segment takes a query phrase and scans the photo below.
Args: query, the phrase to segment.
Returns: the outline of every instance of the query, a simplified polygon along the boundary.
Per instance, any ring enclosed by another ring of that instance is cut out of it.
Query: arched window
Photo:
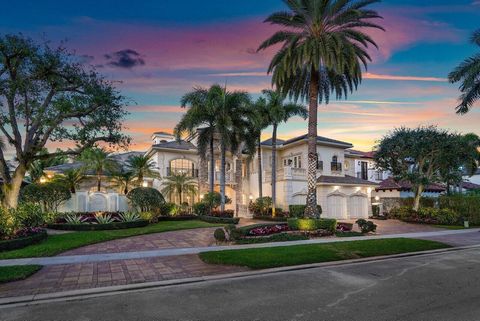
[[[337,163],[338,162],[338,158],[336,155],[332,157],[332,163]]]
[[[169,176],[173,174],[183,174],[185,173],[192,177],[197,177],[198,175],[198,171],[195,167],[195,163],[190,160],[186,159],[176,159],[171,161],[170,160],[169,166],[167,169],[167,176]]]
[[[342,170],[342,164],[338,162],[338,156],[334,155],[332,158],[331,167],[331,171],[334,172],[341,172]]]

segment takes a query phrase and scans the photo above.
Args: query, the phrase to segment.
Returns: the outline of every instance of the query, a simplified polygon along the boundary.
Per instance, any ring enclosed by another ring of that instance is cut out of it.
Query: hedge
[[[47,227],[53,229],[59,230],[80,231],[89,231],[110,230],[127,229],[132,228],[145,227],[150,223],[146,220],[138,220],[140,221],[128,222],[115,222],[107,224],[48,224]]]
[[[43,231],[33,235],[27,237],[8,240],[0,241],[0,252],[2,251],[6,251],[18,249],[23,248],[30,245],[38,243],[46,239],[47,237],[47,233],[44,229]]]
[[[306,205],[289,205],[289,213],[290,217],[294,217],[301,218],[304,216],[305,208],[306,210]],[[317,205],[317,208],[320,215],[322,213],[322,209],[320,205]]]
[[[176,216],[159,216],[157,219],[158,222],[165,221],[182,221],[191,220],[195,220],[199,218],[199,216],[195,215],[178,215]]]
[[[258,220],[270,221],[275,222],[287,222],[288,217],[281,217],[275,216],[277,217],[267,216],[263,216],[255,215],[254,214],[253,219]]]
[[[462,218],[469,221],[471,225],[480,225],[480,195],[452,195],[450,196],[441,196],[439,199],[439,207],[443,209],[448,209],[452,210],[458,214]]]
[[[223,217],[205,216],[199,216],[199,219],[206,222],[210,223],[219,224],[238,224],[240,219],[241,218],[229,218]]]
[[[336,231],[337,220],[333,219],[310,219],[290,218],[287,222],[291,230],[299,230],[312,231],[321,229],[329,231],[333,233]]]

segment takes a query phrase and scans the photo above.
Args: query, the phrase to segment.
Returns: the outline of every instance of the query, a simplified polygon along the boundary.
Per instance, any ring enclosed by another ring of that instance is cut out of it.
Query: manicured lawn
[[[357,241],[322,244],[315,244],[279,247],[209,252],[198,254],[205,263],[245,266],[254,269],[259,269],[315,263],[334,261],[404,253],[446,248],[451,247],[445,244],[433,241],[401,238],[387,239]]]
[[[453,230],[458,230],[467,229],[462,225],[432,225],[433,227],[446,229]],[[474,228],[474,226],[469,227],[472,228]]]
[[[212,224],[196,220],[194,221],[169,221],[161,222],[144,227],[120,230],[98,231],[75,232],[57,235],[49,235],[47,239],[41,243],[16,250],[4,252],[0,252],[0,259],[7,259],[31,257],[39,257],[52,256],[68,250],[91,244],[138,235],[157,233],[178,230],[222,226],[217,224]]]
[[[0,283],[2,283],[25,279],[31,275],[35,273],[43,267],[36,265],[25,265],[23,266],[14,266],[0,267]]]

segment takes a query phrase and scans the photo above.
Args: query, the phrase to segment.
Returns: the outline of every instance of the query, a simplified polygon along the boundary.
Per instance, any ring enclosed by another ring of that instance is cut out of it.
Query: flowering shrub
[[[289,230],[289,228],[287,224],[278,224],[274,225],[266,225],[251,229],[248,233],[249,236],[264,236],[284,232]]]
[[[353,224],[349,223],[337,223],[337,231],[342,232],[347,232],[352,231],[353,227]]]
[[[45,230],[41,228],[37,227],[27,227],[19,230],[15,233],[14,238],[23,238],[31,236],[39,233],[43,233]]]

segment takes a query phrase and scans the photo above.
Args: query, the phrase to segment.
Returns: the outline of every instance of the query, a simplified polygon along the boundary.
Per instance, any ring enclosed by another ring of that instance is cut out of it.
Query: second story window
[[[323,170],[323,162],[324,161],[320,160],[320,156],[317,152],[317,170]]]
[[[302,159],[301,155],[297,155],[299,156],[294,156],[285,158],[283,159],[283,163],[284,167],[301,168],[302,168]]]
[[[333,156],[332,158],[331,167],[331,171],[342,171],[342,165],[339,161],[338,163],[338,158],[337,156]]]
[[[187,159],[176,159],[171,161],[170,160],[169,167],[167,167],[167,176],[169,176],[173,174],[186,174],[191,177],[198,177],[198,171],[195,167],[195,164],[191,161]]]

